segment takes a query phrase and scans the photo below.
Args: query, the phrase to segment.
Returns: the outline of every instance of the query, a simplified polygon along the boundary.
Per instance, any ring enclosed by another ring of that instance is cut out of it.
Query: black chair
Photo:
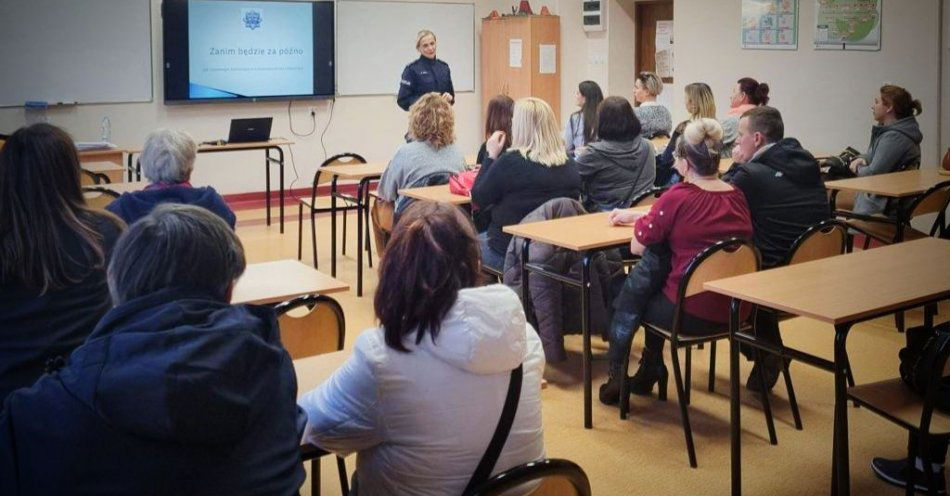
[[[274,307],[278,320],[282,342],[292,359],[301,358],[343,349],[345,334],[345,320],[342,308],[334,299],[321,295],[307,295],[279,304]],[[319,459],[329,453],[313,445],[304,445],[300,448],[302,461],[311,461],[311,494],[319,496],[321,483]],[[336,460],[342,495],[346,496],[349,492],[349,482],[344,458],[337,455]]]
[[[937,353],[933,371],[927,381],[928,385],[923,398],[912,390],[899,378],[849,388],[847,395],[849,399],[918,436],[920,453],[908,452],[908,459],[913,461],[917,455],[923,460],[930,495],[937,496],[935,474],[929,469],[932,465],[929,455],[929,446],[933,435],[950,435],[950,415],[935,410],[936,399],[940,392],[944,376],[949,375],[948,358],[950,354],[950,334],[940,333],[938,337]],[[915,493],[913,477],[906,477],[905,494],[909,496]]]
[[[584,471],[576,464],[570,461],[562,459],[542,459],[512,468],[494,476],[480,486],[463,496],[503,496],[508,494],[526,496],[537,494],[542,494],[546,496],[591,496],[591,490],[589,480]],[[537,486],[529,490],[528,484],[536,482]],[[519,492],[509,492],[517,488]]]
[[[83,186],[82,190],[86,204],[93,208],[100,209],[104,209],[116,199],[120,196],[117,192],[111,190],[100,186]]]
[[[653,205],[658,200],[661,195],[669,189],[669,187],[652,187],[633,198],[629,204],[629,208]]]
[[[112,183],[108,176],[102,173],[98,173],[94,172],[84,169],[80,169],[80,173],[81,185],[86,186],[96,185],[101,184],[107,184]]]
[[[315,218],[316,214],[331,212],[330,204],[318,205],[318,186],[331,182],[335,178],[328,174],[321,174],[321,170],[324,166],[335,165],[350,165],[365,164],[366,160],[361,155],[354,153],[341,153],[328,158],[319,166],[315,173],[309,198],[300,198],[298,206],[298,260],[302,259],[302,240],[304,207],[308,208],[310,213],[311,234],[314,268],[318,266]],[[354,196],[338,193],[336,197],[345,203],[335,210],[343,212],[343,238],[342,251],[345,255],[346,247],[347,215],[348,211],[357,209],[358,199]],[[372,266],[371,251],[368,242],[366,248],[368,252],[370,266]],[[369,226],[366,225],[366,239],[369,240]],[[329,195],[319,197],[321,199],[330,199]]]
[[[715,341],[729,338],[728,324],[724,324],[720,332],[702,335],[683,335],[681,327],[685,298],[704,292],[703,283],[719,279],[755,272],[760,269],[760,256],[757,250],[750,242],[736,238],[730,238],[713,244],[695,256],[688,265],[679,286],[675,305],[674,318],[670,330],[649,322],[642,323],[645,330],[658,335],[670,343],[674,379],[687,448],[690,466],[697,467],[696,457],[688,412],[691,362],[691,347],[710,342],[711,353],[715,356]],[[771,444],[777,444],[768,395],[761,395]],[[622,380],[621,385],[620,415],[624,420],[628,413],[630,392],[626,380]],[[685,365],[687,372],[685,378],[680,366],[679,348],[686,348]],[[628,376],[629,358],[622,364],[622,379]],[[709,377],[715,376],[715,361],[710,360]],[[659,393],[661,400],[665,400],[666,392],[661,385]],[[764,372],[759,377],[764,384]]]

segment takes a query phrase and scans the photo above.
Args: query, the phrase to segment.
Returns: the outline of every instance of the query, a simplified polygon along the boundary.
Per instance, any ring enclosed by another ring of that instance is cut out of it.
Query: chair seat
[[[906,386],[902,380],[898,378],[853,387],[848,390],[849,397],[866,406],[873,411],[900,424],[909,430],[918,431],[923,408],[923,398]],[[934,409],[930,429],[930,434],[943,434],[950,433],[950,416]]]
[[[889,243],[895,239],[897,231],[897,225],[887,222],[878,222],[852,219],[847,222],[855,227],[865,232],[869,235],[881,241]],[[920,239],[928,237],[926,233],[919,231],[908,226],[904,226],[903,235],[903,240],[908,241]]]
[[[723,331],[717,333],[701,335],[690,335],[680,333],[677,337],[677,342],[689,345],[728,338],[729,334],[728,326],[724,325]],[[643,322],[643,327],[648,327],[653,331],[661,335],[664,339],[672,341],[672,334],[670,330],[661,327],[655,324],[647,322]]]

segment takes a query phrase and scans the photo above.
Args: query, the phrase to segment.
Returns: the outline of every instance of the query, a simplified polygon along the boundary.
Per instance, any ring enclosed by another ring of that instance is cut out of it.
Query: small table
[[[917,169],[898,172],[830,181],[824,184],[827,189],[832,190],[831,203],[833,211],[835,207],[835,201],[838,191],[863,192],[895,199],[907,198],[921,195],[929,189],[937,184],[950,179],[937,169]],[[909,212],[899,206],[896,210],[898,226],[896,231],[897,241],[901,241],[903,237],[903,229],[899,227],[909,225]]]
[[[338,192],[338,179],[359,181],[356,195],[357,211],[357,241],[358,245],[357,260],[357,296],[362,296],[362,260],[364,241],[363,223],[365,223],[367,230],[365,243],[368,250],[370,241],[368,234],[369,222],[369,182],[380,179],[389,162],[373,162],[362,164],[332,165],[321,167],[320,172],[332,175],[331,192],[331,275],[336,276],[336,242],[337,221],[336,217],[337,201],[341,196]]]
[[[835,419],[832,479],[839,496],[849,495],[849,472],[847,398],[846,393],[849,364],[846,348],[847,334],[854,324],[920,306],[925,306],[925,321],[932,324],[932,305],[950,296],[950,241],[932,238],[918,240],[704,283],[704,289],[732,297],[730,333],[731,429],[732,464],[732,495],[741,495],[741,463],[738,354],[739,343],[745,343],[781,356],[801,361],[835,373]],[[834,360],[830,361],[793,349],[771,345],[758,341],[754,335],[737,331],[740,300],[833,324],[835,328]]]
[[[271,199],[270,195],[271,189],[270,168],[271,164],[277,164],[279,168],[279,181],[280,185],[279,196],[280,234],[284,234],[284,201],[285,197],[284,178],[285,161],[282,146],[289,146],[295,143],[280,137],[266,141],[242,143],[230,143],[218,145],[201,144],[198,149],[198,153],[228,152],[240,151],[261,150],[265,151],[265,185],[266,225],[271,225]],[[133,162],[134,154],[141,154],[141,149],[130,148],[126,150],[128,152],[127,163],[129,181],[132,181],[134,172],[136,180],[141,180],[141,171],[139,165]],[[271,152],[275,152],[276,156],[272,156]]]
[[[289,300],[296,297],[313,294],[325,295],[350,290],[348,285],[296,260],[280,260],[276,261],[248,264],[244,273],[238,280],[233,290],[232,303],[274,304]]]
[[[584,419],[584,428],[592,429],[592,399],[590,315],[590,265],[594,254],[599,251],[623,245],[629,243],[633,237],[633,228],[629,226],[611,226],[608,222],[608,212],[562,218],[532,223],[512,225],[503,227],[504,232],[525,239],[521,260],[522,282],[522,297],[527,315],[531,315],[531,303],[529,291],[529,272],[534,272],[580,288],[581,292],[581,316],[583,343]],[[582,266],[581,277],[579,281],[560,274],[552,273],[529,263],[529,249],[532,241],[541,242],[579,252],[582,257]],[[650,206],[631,209],[645,213],[649,211]]]
[[[450,192],[448,184],[441,185],[401,189],[397,192],[401,195],[420,200],[426,201],[443,202],[458,206],[465,205],[471,203],[471,198],[467,196],[454,194]]]
[[[124,163],[124,157],[128,150],[121,148],[106,148],[102,149],[95,149],[79,150],[78,153],[80,163],[97,162],[106,162],[111,163],[117,166],[122,167]]]

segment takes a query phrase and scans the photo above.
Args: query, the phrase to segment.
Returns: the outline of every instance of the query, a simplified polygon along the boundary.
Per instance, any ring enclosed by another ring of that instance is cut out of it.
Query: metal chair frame
[[[562,477],[567,479],[573,487],[577,496],[591,496],[591,489],[589,480],[582,468],[573,462],[563,459],[542,459],[517,466],[495,475],[483,484],[472,491],[462,496],[502,496],[507,492],[523,484],[552,477]]]

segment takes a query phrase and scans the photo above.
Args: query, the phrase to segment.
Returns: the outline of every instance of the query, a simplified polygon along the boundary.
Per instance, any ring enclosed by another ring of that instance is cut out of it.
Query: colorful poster
[[[740,47],[746,49],[774,49],[795,50],[798,46],[798,0],[742,0],[741,7],[741,32]]]
[[[815,49],[852,50],[879,50],[881,45],[881,26],[882,0],[816,0],[816,14]]]

